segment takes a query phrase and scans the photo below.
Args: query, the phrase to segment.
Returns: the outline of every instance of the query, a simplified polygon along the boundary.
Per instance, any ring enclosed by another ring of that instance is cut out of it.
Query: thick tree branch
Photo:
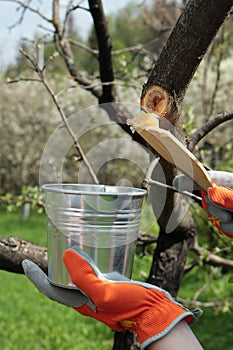
[[[16,273],[23,273],[23,270],[21,264],[24,259],[28,259],[34,262],[40,266],[43,271],[47,273],[47,248],[39,246],[35,244],[28,242],[17,237],[12,237],[6,238],[0,236],[0,269]]]
[[[196,70],[214,37],[231,9],[233,2],[232,0],[190,0],[187,4],[174,28],[155,65],[153,68],[148,80],[144,87],[144,92],[152,85],[159,84],[165,87],[175,100],[178,99],[178,102],[183,99],[184,94]]]
[[[187,139],[188,143],[188,146],[189,150],[193,151],[195,147],[206,135],[212,131],[217,127],[220,125],[225,122],[233,119],[233,111],[232,113],[222,114],[209,121],[200,128]]]
[[[47,273],[47,250],[46,248],[21,239],[17,237],[10,237],[8,238],[0,236],[0,269],[12,272],[19,273],[23,273],[21,265],[22,260],[27,259],[34,261],[37,264]],[[207,258],[205,259],[206,263],[214,266],[218,266],[225,267],[228,269],[233,269],[233,261],[220,257],[213,253],[209,252]],[[158,238],[147,234],[140,233],[139,237],[138,244],[146,247],[147,245],[158,242]],[[196,243],[192,249],[192,250],[200,256],[205,253],[207,252]]]
[[[99,51],[99,66],[101,82],[103,83],[110,82],[114,81],[114,76],[112,63],[111,52],[112,49],[111,38],[108,31],[108,27],[107,20],[104,13],[103,5],[101,0],[89,0],[89,5],[94,24],[97,40]],[[102,95],[98,102],[102,103],[106,103],[115,101],[114,88],[114,84],[102,85]]]

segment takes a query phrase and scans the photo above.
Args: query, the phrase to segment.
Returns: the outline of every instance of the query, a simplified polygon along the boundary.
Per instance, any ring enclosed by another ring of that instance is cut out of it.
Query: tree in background
[[[99,104],[118,102],[122,95],[122,90],[132,90],[129,86],[133,83],[133,89],[139,90],[142,83],[146,78],[142,91],[141,102],[143,108],[157,113],[170,123],[182,137],[182,118],[189,118],[185,126],[186,145],[193,151],[201,139],[219,126],[223,127],[223,123],[232,119],[231,105],[225,110],[218,98],[221,71],[220,66],[224,55],[230,54],[230,49],[222,51],[230,30],[230,12],[233,2],[229,0],[220,1],[192,0],[182,3],[175,1],[157,1],[145,7],[144,20],[130,17],[130,6],[124,14],[134,29],[133,23],[142,26],[138,34],[133,30],[124,29],[125,21],[120,17],[112,20],[113,28],[122,29],[122,43],[119,38],[111,35],[102,2],[98,0],[89,0],[87,8],[69,1],[63,21],[61,21],[59,1],[54,0],[51,17],[44,15],[27,2],[13,1],[20,5],[23,14],[27,11],[34,11],[49,24],[53,34],[53,44],[59,56],[57,61],[54,54],[50,54],[42,67],[38,65],[37,55],[24,49],[23,54],[28,60],[38,80],[48,88],[46,74],[56,61],[66,70],[77,87],[76,93],[83,89],[87,95],[94,97]],[[153,260],[148,281],[170,291],[173,296],[177,296],[189,250],[194,250],[198,256],[203,256],[203,251],[197,241],[195,224],[191,213],[187,212],[184,218],[168,236],[166,232],[168,221],[174,207],[177,195],[172,188],[150,185],[151,198],[159,198],[166,192],[166,200],[163,210],[157,219],[160,230],[153,256]],[[93,19],[93,29],[86,44],[73,35],[73,30],[68,30],[71,26],[70,17],[76,11],[88,11]],[[198,112],[205,116],[204,120],[193,121],[192,116],[196,112],[186,109],[183,117],[182,109],[186,96],[190,99],[188,87],[192,80],[190,92],[202,88],[202,100],[200,97]],[[114,105],[112,110],[105,109],[111,119],[120,125],[124,131],[131,135],[131,131],[125,121],[131,116],[128,110],[122,111]],[[115,335],[114,349],[129,349],[132,343],[132,336],[127,333]],[[177,170],[161,158],[160,163],[166,178],[166,185],[171,186]],[[207,264],[217,265],[217,261],[227,268],[232,268],[231,263],[213,253],[208,254]],[[169,108],[161,112],[161,87],[167,94],[169,101]],[[208,146],[204,144],[200,150],[201,157],[210,161],[211,167],[216,161],[215,156],[209,159],[205,153]],[[201,82],[195,74],[203,59],[202,73],[204,78],[201,86],[197,85]],[[20,258],[16,264],[12,258],[10,271],[20,271]],[[206,82],[208,74],[215,77],[212,92]],[[159,180],[156,167],[149,180]],[[49,89],[56,106],[60,106],[53,91]],[[218,31],[219,46],[213,41]],[[180,212],[186,198],[182,198],[179,208]],[[143,141],[136,135],[132,135],[139,142]],[[189,268],[196,266],[196,258]],[[39,43],[38,39],[35,46],[38,51]],[[161,45],[162,40],[166,40],[165,46]],[[59,82],[62,86],[62,79],[59,75]],[[158,210],[154,205],[155,216]],[[212,144],[210,150],[217,146]],[[132,37],[138,40],[128,40]],[[211,66],[216,67],[210,71]],[[27,81],[32,78],[27,76]],[[140,13],[144,8],[140,7]],[[3,263],[2,269],[6,268]]]

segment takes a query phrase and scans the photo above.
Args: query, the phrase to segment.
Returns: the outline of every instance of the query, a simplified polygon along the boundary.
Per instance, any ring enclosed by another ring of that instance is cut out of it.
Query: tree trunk
[[[183,275],[185,263],[190,249],[193,246],[195,234],[195,226],[192,220],[189,211],[186,216],[190,218],[190,224],[185,227],[178,226],[172,233],[166,233],[161,227],[158,242],[154,251],[153,260],[148,280],[149,283],[156,285],[170,292],[173,297],[176,297],[179,289],[181,280]]]
[[[169,109],[163,118],[165,127],[168,127],[167,120],[179,135],[181,129],[181,112],[183,99],[187,88],[198,66],[217,32],[224,21],[233,4],[232,0],[217,1],[201,0],[190,0],[186,6],[159,57],[146,83],[143,88],[142,96],[142,100],[145,99],[146,93],[159,86],[166,89],[170,97]],[[178,291],[185,263],[189,249],[192,245],[195,234],[195,226],[189,212],[187,210],[187,204],[185,198],[181,198],[180,204],[176,205],[175,212],[174,211],[177,195],[170,191],[154,187],[150,190],[155,214],[158,219],[160,230],[159,240],[154,253],[153,262],[148,281],[166,289],[174,295],[176,295]],[[161,163],[161,167],[165,176],[167,184],[171,185],[173,179],[176,174],[176,170],[162,158]],[[158,114],[157,105],[159,97],[154,96],[154,109]],[[158,201],[165,196],[166,198],[163,208],[161,209]],[[183,213],[184,210],[187,211],[183,219],[175,222]],[[155,179],[159,180],[156,168],[154,174]],[[175,228],[172,231],[167,229],[169,225]],[[146,104],[143,108],[147,109]]]
[[[187,4],[176,24],[153,69],[143,89],[144,92],[149,86],[154,84],[155,82],[165,87],[175,100],[183,96],[197,68],[223,22],[227,16],[233,5],[233,0],[190,0]]]
[[[135,334],[129,331],[126,331],[122,332],[115,332],[114,339],[114,344],[112,350],[123,350],[127,349],[132,350],[140,350],[140,345]]]
[[[170,97],[167,113],[162,113],[165,122],[163,126],[174,132],[173,126],[176,132],[180,133],[182,127],[181,112],[183,99],[187,88],[196,70],[208,48],[231,8],[233,4],[233,0],[190,0],[187,4],[160,55],[146,83],[143,88],[141,101],[147,100],[146,95],[151,93],[151,89],[159,87],[165,88]],[[182,214],[182,210],[186,210],[187,203],[181,203],[186,200],[182,198],[180,206],[178,206],[175,214],[173,211],[176,200],[176,195],[170,191],[164,193],[166,190],[154,187],[151,189],[151,193],[155,215],[158,219],[160,230],[158,242],[154,252],[153,261],[148,280],[149,283],[158,285],[170,292],[173,296],[177,295],[183,273],[185,262],[187,258],[190,247],[193,245],[195,233],[195,225],[189,212],[188,211],[181,222],[173,223],[174,230],[166,234],[167,226],[173,212],[173,220]],[[176,169],[166,162],[165,160],[161,159],[161,167],[165,176],[167,184],[171,185],[173,179],[176,174]],[[157,105],[160,100],[160,96],[155,94],[148,109],[144,102],[142,104],[144,109],[150,112],[154,111],[158,113]],[[117,348],[114,344],[114,350],[128,350],[132,349],[133,344],[129,344],[129,338],[123,338]],[[157,216],[161,195],[166,197],[164,206],[159,217]],[[115,344],[120,336],[116,334],[115,340]],[[154,104],[151,111],[151,103]],[[156,176],[156,169],[154,175]]]

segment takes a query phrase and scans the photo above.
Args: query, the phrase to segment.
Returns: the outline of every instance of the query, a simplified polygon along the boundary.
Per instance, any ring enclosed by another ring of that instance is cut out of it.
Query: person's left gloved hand
[[[25,259],[22,263],[23,270],[28,279],[34,284],[39,291],[50,299],[66,306],[76,308],[80,307],[85,304],[94,310],[95,310],[95,305],[91,302],[90,298],[78,289],[68,289],[59,287],[54,285],[49,282],[48,277],[37,264],[29,260]],[[116,272],[112,272],[102,276],[110,280],[119,280],[123,281],[128,279],[122,275]]]
[[[79,302],[79,291],[72,291],[78,294],[77,301],[80,305],[71,304],[67,299],[67,304],[83,315],[91,317],[104,323],[112,329],[116,331],[130,330],[136,332],[140,343],[143,349],[151,343],[165,336],[177,324],[183,319],[190,324],[200,315],[200,311],[192,312],[173,300],[170,294],[164,290],[146,283],[138,282],[127,279],[117,273],[117,280],[113,281],[107,278],[107,274],[103,275],[98,269],[90,257],[79,248],[75,247],[66,251],[63,256],[63,260],[74,283],[79,289],[86,299]],[[33,282],[41,291],[48,296],[46,291],[47,287],[39,288],[37,278],[41,279],[39,270],[33,274]],[[30,263],[26,260],[26,274],[31,279],[32,275],[28,273],[30,269]],[[65,294],[71,291],[60,288],[63,294],[62,303],[65,304]],[[49,295],[51,299],[56,300],[56,296]],[[59,296],[59,302],[61,302],[60,294]],[[25,268],[25,261],[23,265]]]
[[[220,233],[230,238],[233,238],[233,174],[228,172],[218,171],[209,171],[208,173],[211,179],[215,185],[213,187],[209,187],[207,192],[200,189],[200,187],[195,185],[191,179],[184,175],[177,176],[173,182],[174,187],[181,191],[200,190],[201,192],[203,209],[207,212],[208,219],[213,223]]]

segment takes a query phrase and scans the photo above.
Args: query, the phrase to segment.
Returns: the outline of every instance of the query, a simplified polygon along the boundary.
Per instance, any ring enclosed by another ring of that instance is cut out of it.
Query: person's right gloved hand
[[[174,179],[173,184],[178,190],[185,191],[190,190],[192,186],[194,190],[201,190],[202,201],[202,205],[204,209],[207,213],[208,219],[213,223],[220,233],[230,238],[233,238],[233,174],[228,172],[218,171],[209,171],[208,173],[211,179],[215,185],[213,187],[209,187],[207,191],[202,190],[194,184],[193,186],[193,181],[185,175],[178,176]]]
[[[208,188],[208,191],[202,191],[202,205],[204,209],[207,212],[208,218],[215,226],[218,229],[219,233],[225,235],[230,238],[233,238],[233,190],[228,189],[224,187],[216,186]]]

